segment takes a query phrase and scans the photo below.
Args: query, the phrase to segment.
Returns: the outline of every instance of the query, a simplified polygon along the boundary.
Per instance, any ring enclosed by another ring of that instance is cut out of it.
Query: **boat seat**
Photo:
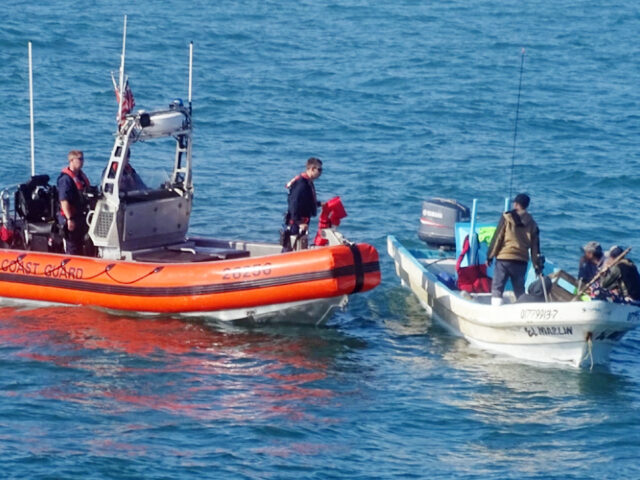
[[[53,230],[55,224],[51,222],[28,222],[26,225],[27,232],[30,234],[41,235],[49,235]]]
[[[29,181],[19,186],[15,193],[14,203],[17,214],[28,222],[33,222],[42,223],[54,220],[57,210],[58,194],[56,186],[48,184],[49,180],[49,175],[38,175],[32,176]]]

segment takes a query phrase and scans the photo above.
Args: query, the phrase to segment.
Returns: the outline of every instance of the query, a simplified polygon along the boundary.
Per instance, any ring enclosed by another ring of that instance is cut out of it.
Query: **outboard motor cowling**
[[[432,198],[427,200],[423,201],[419,228],[418,233],[419,238],[432,247],[454,249],[455,247],[455,222],[466,222],[470,221],[470,209],[452,199]]]

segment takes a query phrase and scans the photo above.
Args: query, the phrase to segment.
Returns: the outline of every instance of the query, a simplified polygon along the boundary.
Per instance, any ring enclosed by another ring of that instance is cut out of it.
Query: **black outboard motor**
[[[463,205],[452,199],[432,198],[427,200],[423,201],[420,225],[418,232],[418,237],[432,247],[450,249],[455,249],[455,222],[470,222],[470,209]]]

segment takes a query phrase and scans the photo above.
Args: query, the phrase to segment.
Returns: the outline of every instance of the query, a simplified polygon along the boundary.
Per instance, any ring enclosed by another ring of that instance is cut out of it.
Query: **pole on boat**
[[[469,238],[469,255],[468,264],[471,265],[475,261],[477,249],[475,230],[476,221],[477,203],[477,199],[473,198],[472,208],[470,225]]]
[[[119,74],[119,104],[117,117],[116,121],[119,123],[120,121],[124,98],[124,71],[125,63],[126,41],[127,15],[124,16],[123,36],[122,47],[121,62]]]
[[[515,161],[516,145],[518,126],[519,113],[519,109],[521,93],[522,80],[523,74],[523,69],[525,53],[525,49],[522,47],[521,55],[521,59],[520,72],[518,92],[517,101],[515,123],[514,128],[514,132],[512,154],[512,159],[510,179],[509,190],[509,199],[512,195],[512,189],[514,169]]]
[[[189,78],[188,93],[189,113],[191,113],[192,105],[192,77],[193,55],[193,41],[190,42],[189,55]]]
[[[549,302],[549,298],[546,286],[543,272],[542,271],[539,275],[539,278],[542,284],[542,286],[544,297],[545,303],[547,303]]]
[[[33,95],[33,86],[32,63],[32,44],[29,40],[28,45],[29,88],[30,108],[30,142],[31,170],[31,176],[35,176],[35,151],[34,128],[34,118]]]
[[[505,197],[504,202],[504,210],[505,212],[509,211],[510,203],[510,199],[509,197]]]

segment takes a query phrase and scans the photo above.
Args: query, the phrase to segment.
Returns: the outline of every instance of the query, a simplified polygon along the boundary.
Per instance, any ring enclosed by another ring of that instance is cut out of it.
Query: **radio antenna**
[[[35,176],[35,150],[34,127],[34,118],[33,95],[33,86],[32,63],[32,44],[29,40],[28,45],[28,56],[29,78],[29,88],[30,110],[30,138],[31,172],[31,176]]]
[[[188,94],[188,98],[189,108],[191,111],[192,97],[192,78],[193,56],[193,41],[190,42],[189,51],[189,77]]]
[[[126,42],[127,19],[127,15],[124,15],[123,35],[122,46],[121,62],[119,74],[119,105],[118,109],[117,122],[120,122],[121,120],[122,111],[124,99],[124,74],[125,64]]]

